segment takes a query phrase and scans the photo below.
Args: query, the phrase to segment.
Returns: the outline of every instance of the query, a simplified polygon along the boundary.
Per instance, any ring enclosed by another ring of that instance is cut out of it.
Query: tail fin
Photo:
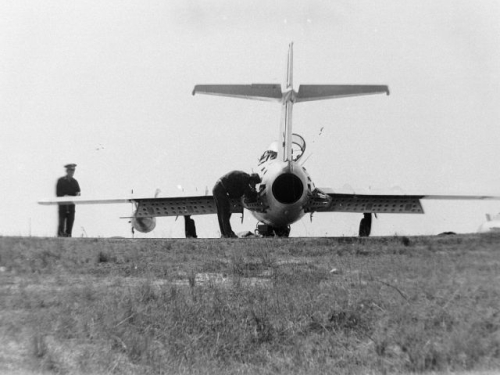
[[[292,111],[294,103],[327,99],[384,93],[389,95],[389,88],[385,85],[300,85],[298,92],[293,90],[293,41],[289,45],[287,64],[287,72],[285,85],[282,90],[281,85],[277,84],[226,85],[196,85],[192,93],[223,96],[257,100],[272,101],[282,103],[282,116],[279,137],[279,141],[278,158],[284,161],[291,160],[292,132]]]
[[[289,48],[287,65],[286,88],[287,89],[293,89],[293,42],[289,43]]]
[[[293,90],[293,41],[289,46],[287,64],[287,72],[286,76],[285,89],[282,94],[282,113],[279,132],[278,153],[278,159],[284,161],[291,161],[292,137],[292,113],[295,94]]]

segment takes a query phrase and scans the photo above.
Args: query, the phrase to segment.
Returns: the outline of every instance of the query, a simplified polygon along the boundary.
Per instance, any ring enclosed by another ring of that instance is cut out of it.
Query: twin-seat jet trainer
[[[286,81],[283,85],[277,84],[230,84],[198,85],[194,87],[193,94],[205,94],[275,102],[281,104],[282,115],[277,139],[260,157],[257,170],[262,182],[257,186],[258,200],[250,203],[242,200],[231,200],[231,213],[242,213],[245,208],[259,221],[257,229],[259,235],[286,237],[290,234],[290,226],[307,214],[318,212],[346,212],[363,214],[359,230],[360,236],[370,236],[372,214],[424,214],[420,199],[500,199],[500,197],[488,196],[401,195],[355,194],[338,193],[328,188],[317,188],[303,165],[301,158],[304,154],[306,143],[302,137],[292,131],[292,112],[294,104],[311,101],[364,95],[389,94],[389,88],[385,85],[300,85],[295,92],[293,85],[293,43],[290,43],[288,52]],[[41,204],[89,204],[131,202],[136,206],[131,221],[133,228],[141,232],[151,232],[156,226],[156,217],[216,214],[217,210],[212,195],[176,197],[133,198],[102,200],[86,200],[79,197],[65,197],[39,202]]]

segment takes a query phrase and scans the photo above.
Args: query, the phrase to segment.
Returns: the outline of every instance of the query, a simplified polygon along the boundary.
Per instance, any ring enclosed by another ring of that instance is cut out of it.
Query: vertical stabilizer
[[[288,59],[287,66],[286,88],[287,89],[293,88],[293,43],[292,41],[289,45]]]
[[[296,94],[293,90],[293,42],[289,44],[287,64],[287,70],[285,86],[282,95],[282,114],[279,135],[279,141],[278,159],[284,161],[291,161],[292,133],[292,117],[293,101]]]

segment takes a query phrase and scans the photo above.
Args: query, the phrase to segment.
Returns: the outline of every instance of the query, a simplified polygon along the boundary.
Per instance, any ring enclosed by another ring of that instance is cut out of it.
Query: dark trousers
[[[72,207],[60,206],[58,216],[59,217],[58,226],[58,237],[72,237],[72,230],[74,222],[75,216],[75,211],[74,206]]]
[[[219,226],[222,237],[236,237],[231,227],[230,222],[231,213],[230,200],[226,190],[219,180],[215,185],[213,189],[213,195],[217,211]]]

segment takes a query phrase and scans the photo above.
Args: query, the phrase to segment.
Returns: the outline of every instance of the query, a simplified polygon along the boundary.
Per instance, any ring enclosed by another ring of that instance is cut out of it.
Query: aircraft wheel
[[[366,237],[370,236],[371,231],[372,217],[371,213],[364,213],[364,218],[360,221],[359,234],[360,237]]]
[[[276,236],[279,237],[289,237],[290,232],[291,230],[290,226],[285,226],[287,227],[273,227],[273,231]]]
[[[269,225],[265,224],[259,224],[257,225],[256,234],[257,234],[263,237],[288,237],[290,233],[291,229],[290,226],[282,227],[273,227]]]

